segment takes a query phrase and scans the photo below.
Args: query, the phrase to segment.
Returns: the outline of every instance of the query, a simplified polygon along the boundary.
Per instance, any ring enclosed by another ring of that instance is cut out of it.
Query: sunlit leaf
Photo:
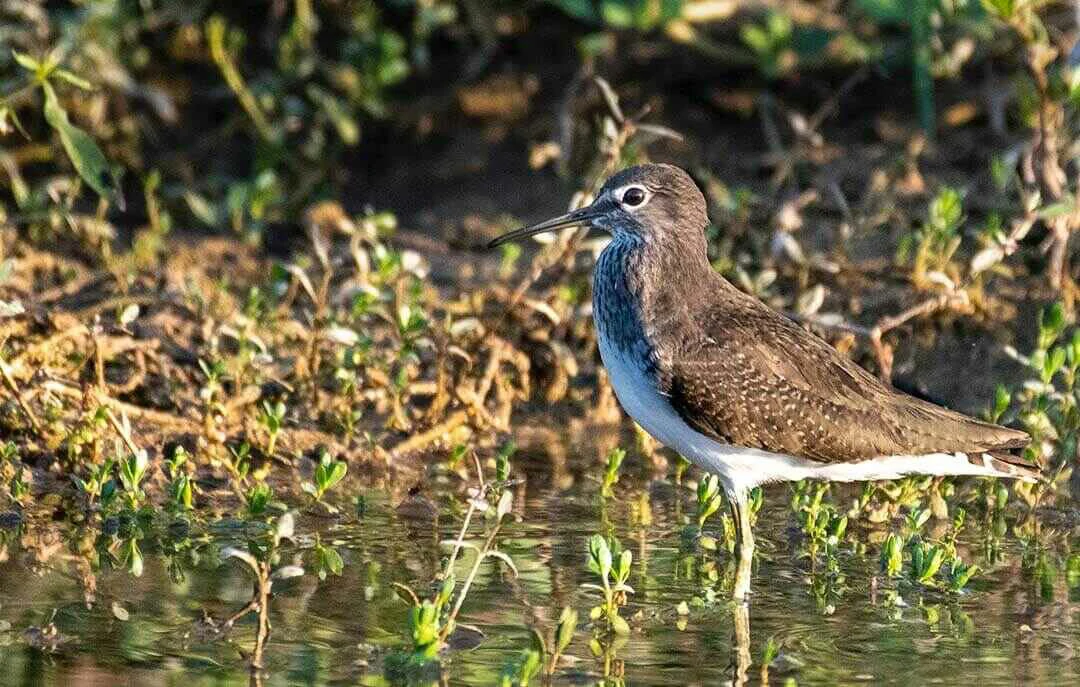
[[[92,84],[88,81],[66,69],[59,68],[54,70],[50,74],[51,77],[55,77],[81,89],[88,91],[93,90]]]
[[[618,615],[610,616],[611,627],[615,634],[623,636],[629,635],[631,631],[629,625],[625,619]]]
[[[41,65],[38,61],[28,55],[15,50],[12,50],[13,57],[18,64],[29,71],[36,73],[40,69]]]
[[[578,614],[576,610],[570,607],[564,607],[561,613],[556,634],[556,645],[559,652],[564,651],[571,641],[578,622]]]
[[[106,158],[92,138],[81,129],[71,123],[66,112],[60,104],[55,92],[49,83],[43,83],[42,87],[45,94],[44,116],[46,120],[59,135],[66,153],[80,177],[96,192],[103,197],[116,199],[122,207],[122,201]]]

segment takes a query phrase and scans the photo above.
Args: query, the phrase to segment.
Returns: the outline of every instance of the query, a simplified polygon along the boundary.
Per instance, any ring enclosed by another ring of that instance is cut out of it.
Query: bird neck
[[[655,337],[662,331],[672,331],[671,326],[688,317],[691,304],[699,299],[695,296],[717,277],[707,259],[703,236],[700,245],[687,250],[634,236],[616,235],[601,254],[595,270],[593,308],[599,336],[609,345],[628,351],[646,346],[650,350],[656,347]]]

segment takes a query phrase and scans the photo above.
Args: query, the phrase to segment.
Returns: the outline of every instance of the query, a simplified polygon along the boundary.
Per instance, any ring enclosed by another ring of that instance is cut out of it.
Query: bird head
[[[489,247],[541,233],[576,226],[592,227],[606,231],[616,239],[650,242],[675,242],[705,245],[703,233],[708,221],[704,196],[690,176],[678,167],[666,164],[643,164],[621,170],[606,181],[590,205],[542,222],[508,232],[492,241]]]

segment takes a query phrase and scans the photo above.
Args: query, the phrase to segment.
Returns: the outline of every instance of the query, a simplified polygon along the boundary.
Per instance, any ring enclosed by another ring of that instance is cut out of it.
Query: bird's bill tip
[[[565,214],[536,224],[523,227],[510,231],[497,237],[489,242],[487,247],[492,248],[538,234],[574,226],[583,225],[588,223],[598,215],[591,206],[569,212]]]

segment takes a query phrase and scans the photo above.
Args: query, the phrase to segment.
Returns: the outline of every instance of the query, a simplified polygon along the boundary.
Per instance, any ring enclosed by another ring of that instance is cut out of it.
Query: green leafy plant
[[[406,593],[411,604],[408,623],[409,634],[413,643],[413,656],[423,660],[433,659],[441,649],[443,632],[445,628],[443,617],[454,592],[456,581],[452,576],[444,580],[437,593],[432,598],[421,600],[409,589],[397,584],[398,590]]]
[[[768,78],[776,78],[784,75],[794,67],[798,59],[793,48],[793,24],[791,18],[783,12],[770,11],[763,24],[746,23],[740,27],[740,38],[753,52],[758,69]]]
[[[273,491],[271,487],[264,482],[259,482],[252,486],[248,491],[245,498],[245,502],[248,514],[251,516],[259,516],[265,514],[273,496]]]
[[[227,445],[228,454],[222,463],[231,478],[234,482],[234,486],[238,488],[246,483],[249,474],[251,470],[251,446],[246,441],[237,446]]]
[[[824,551],[826,560],[827,570],[834,573],[838,572],[837,549],[847,529],[848,515],[839,512],[834,504],[824,499],[829,487],[828,483],[803,481],[796,484],[793,491],[791,505],[806,541],[805,555],[811,560],[812,564],[816,564],[818,551]]]
[[[85,413],[66,436],[66,457],[70,465],[76,466],[83,461],[98,462],[100,458],[102,440],[102,435],[108,424],[104,406],[98,406],[93,412]]]
[[[183,446],[178,446],[174,451],[172,456],[166,460],[166,468],[171,480],[169,488],[170,500],[174,507],[183,510],[192,510],[195,487],[192,477],[187,471],[187,466],[190,461],[190,456]]]
[[[1000,418],[1011,407],[1033,439],[1024,456],[1047,469],[1051,485],[1057,485],[1068,479],[1073,469],[1071,457],[1076,455],[1080,432],[1080,388],[1076,385],[1080,372],[1080,329],[1066,317],[1066,309],[1058,303],[1041,309],[1037,321],[1037,335],[1035,349],[1027,356],[1008,346],[1005,351],[1027,368],[1030,378],[1012,392],[999,388],[993,411]],[[1017,484],[1012,488],[1033,503],[1035,486]]]
[[[14,469],[13,474],[8,483],[8,488],[9,494],[12,500],[18,503],[23,503],[30,499],[31,493],[31,482],[28,468],[19,466]]]
[[[295,519],[290,511],[279,516],[260,536],[248,539],[245,548],[230,546],[222,548],[221,557],[225,560],[236,560],[244,564],[254,577],[254,589],[250,602],[223,622],[222,627],[226,631],[239,619],[254,612],[258,619],[254,649],[250,655],[250,663],[255,669],[263,666],[263,655],[270,631],[269,617],[273,586],[276,582],[301,576],[305,573],[302,566],[291,563],[282,563],[282,542],[295,539]]]
[[[266,401],[262,403],[259,419],[260,422],[266,430],[268,437],[265,452],[267,456],[273,456],[276,448],[276,444],[286,412],[286,407],[283,401],[278,401],[272,404]]]
[[[881,569],[889,578],[900,579],[903,574],[905,551],[909,557],[908,579],[912,584],[924,587],[939,587],[954,592],[962,590],[979,571],[979,566],[964,563],[957,550],[956,541],[964,526],[966,515],[963,508],[958,508],[954,515],[949,532],[938,541],[928,541],[922,536],[922,531],[931,516],[931,510],[914,507],[905,516],[902,531],[890,533],[883,544],[880,556]]]
[[[914,541],[910,544],[911,560],[911,574],[912,580],[921,584],[930,584],[945,561],[945,548],[938,544],[933,544],[921,541]]]
[[[631,594],[635,591],[626,583],[631,573],[632,555],[630,550],[622,550],[616,539],[611,545],[602,535],[593,535],[588,541],[587,569],[599,578],[600,584],[585,583],[581,587],[599,593],[602,597],[601,603],[590,610],[590,618],[595,621],[603,619],[607,625],[608,629],[619,635],[629,634],[630,630],[628,623],[619,614],[620,607],[626,603],[627,594]]]
[[[609,451],[606,459],[605,470],[601,490],[601,496],[604,498],[610,498],[614,496],[614,485],[618,482],[619,476],[619,469],[626,455],[626,450],[617,447]]]
[[[92,466],[86,479],[73,474],[72,479],[80,493],[84,495],[88,505],[93,505],[94,501],[100,499],[102,507],[107,507],[115,493],[116,484],[112,477],[115,463],[113,459],[107,459],[100,464]]]
[[[149,458],[145,449],[139,449],[118,461],[120,481],[129,505],[133,510],[138,509],[145,497],[141,486],[149,466]]]
[[[699,529],[704,527],[707,520],[723,506],[723,494],[720,487],[719,478],[713,474],[708,474],[697,484],[697,525]]]
[[[688,545],[694,540],[702,549],[710,551],[717,549],[717,542],[714,536],[704,534],[704,527],[707,521],[723,506],[724,498],[720,485],[719,478],[713,474],[705,474],[697,484],[696,495],[696,515],[695,522],[686,526],[683,535]],[[724,534],[731,537],[731,547],[734,547],[734,528],[724,521]]]
[[[450,553],[442,569],[437,592],[430,597],[422,599],[407,586],[394,583],[400,597],[410,604],[409,633],[414,648],[405,662],[423,664],[435,657],[442,649],[457,626],[457,618],[483,563],[491,559],[500,560],[517,576],[517,570],[511,558],[504,552],[496,548],[496,539],[505,518],[512,511],[513,493],[508,487],[513,444],[508,442],[499,453],[496,462],[496,480],[485,482],[482,472],[477,474],[477,485],[469,490],[468,508],[456,539],[440,542],[450,548]],[[478,542],[466,539],[474,517],[478,513],[486,513],[490,522],[486,536]],[[458,588],[455,565],[464,551],[473,551],[475,556],[462,585]]]
[[[532,681],[541,671],[543,667],[546,653],[546,648],[542,637],[534,630],[531,636],[530,646],[522,651],[519,657],[504,668],[501,678],[501,686],[506,687],[528,687]]]
[[[904,538],[901,534],[890,533],[886,539],[881,551],[881,566],[884,572],[890,577],[896,577],[900,575],[903,564]]]
[[[950,267],[953,258],[961,243],[959,230],[963,220],[963,210],[962,197],[958,191],[950,187],[942,187],[929,205],[927,219],[914,233],[904,238],[899,245],[897,255],[898,261],[904,265],[911,259],[913,280],[920,289],[931,283],[931,275],[936,272],[943,273]]]
[[[577,0],[548,0],[553,4],[572,17],[592,24],[606,26],[617,29],[635,29],[643,31],[655,29],[679,18],[682,14],[685,0],[665,0],[661,2],[643,2],[639,0],[600,0],[596,2]]]
[[[340,554],[336,548],[322,543],[321,539],[317,535],[314,549],[316,561],[315,569],[320,580],[325,580],[328,574],[332,574],[336,576],[341,576],[344,568],[344,562]]]
[[[347,474],[347,463],[342,460],[336,460],[329,452],[322,452],[314,473],[314,481],[306,481],[301,484],[301,488],[317,502],[321,502],[325,494],[342,480]]]
[[[90,91],[93,87],[89,82],[61,66],[65,58],[65,50],[58,46],[39,59],[14,51],[14,59],[30,76],[29,88],[40,88],[44,98],[43,114],[46,121],[55,130],[68,157],[79,177],[101,197],[115,199],[123,206],[115,177],[105,156],[91,136],[71,122],[68,114],[61,104],[56,89],[56,82],[63,82],[84,91]],[[13,110],[7,109],[7,116],[14,117]]]

